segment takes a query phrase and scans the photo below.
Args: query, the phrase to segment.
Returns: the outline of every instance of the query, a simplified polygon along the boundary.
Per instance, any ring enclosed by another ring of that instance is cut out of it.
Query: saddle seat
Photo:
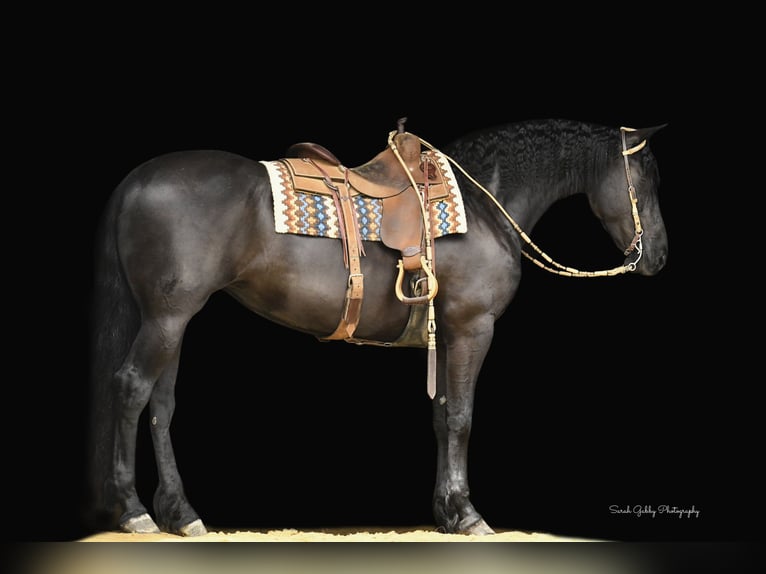
[[[347,175],[349,185],[358,192],[370,197],[382,199],[399,194],[409,187],[412,183],[390,147],[377,154],[372,160],[353,168],[345,168],[341,161],[331,151],[319,144],[311,142],[294,143],[287,151],[286,158],[297,158],[312,159],[326,164],[338,172],[333,178],[343,181],[342,174]],[[426,168],[421,158],[421,146],[419,138],[407,132],[394,135],[394,142],[407,168],[417,183],[423,185],[426,178],[435,182],[436,174],[435,167],[430,163]]]

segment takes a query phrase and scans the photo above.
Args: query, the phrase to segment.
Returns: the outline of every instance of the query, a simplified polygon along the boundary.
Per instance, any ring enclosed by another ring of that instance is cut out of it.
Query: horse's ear
[[[628,147],[634,146],[649,138],[661,129],[668,125],[666,122],[665,124],[657,125],[652,127],[636,129],[632,131],[626,131],[626,140]]]

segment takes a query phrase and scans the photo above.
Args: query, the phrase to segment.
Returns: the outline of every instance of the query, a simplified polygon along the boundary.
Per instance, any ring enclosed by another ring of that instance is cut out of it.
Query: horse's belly
[[[288,281],[283,278],[273,281],[259,277],[258,281],[240,281],[225,290],[247,308],[259,315],[280,325],[324,338],[334,332],[341,320],[346,306],[348,274],[333,274],[313,275]],[[364,276],[359,323],[354,333],[355,337],[385,342],[391,342],[397,339],[405,329],[409,318],[410,307],[400,302],[395,295],[395,274],[385,281],[376,280],[373,276]]]

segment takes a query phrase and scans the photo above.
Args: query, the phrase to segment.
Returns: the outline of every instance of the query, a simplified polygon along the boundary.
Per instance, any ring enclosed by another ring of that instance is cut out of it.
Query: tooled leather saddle
[[[381,220],[380,239],[387,246],[400,251],[399,274],[395,287],[397,296],[404,304],[421,305],[430,302],[436,294],[438,284],[434,275],[431,245],[432,232],[428,202],[448,197],[450,192],[442,171],[432,156],[433,151],[421,152],[421,138],[404,131],[405,117],[398,122],[397,131],[390,134],[388,147],[366,163],[354,168],[348,168],[329,150],[317,143],[303,142],[291,145],[282,161],[289,171],[294,188],[307,193],[332,196],[338,216],[345,265],[350,271],[343,312],[336,330],[321,340],[343,339],[350,342],[375,343],[354,339],[354,332],[358,324],[364,292],[364,279],[360,263],[364,250],[352,201],[357,196],[361,195],[381,200],[383,216]],[[405,272],[416,273],[416,279],[411,282],[414,295],[406,295],[401,285]]]

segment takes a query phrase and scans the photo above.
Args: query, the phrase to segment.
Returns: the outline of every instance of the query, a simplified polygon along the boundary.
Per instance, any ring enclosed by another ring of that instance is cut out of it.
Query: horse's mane
[[[572,120],[552,119],[539,119],[505,124],[477,130],[445,146],[442,151],[458,162],[469,174],[486,187],[491,188],[498,175],[503,183],[502,189],[489,189],[494,193],[513,193],[523,189],[533,193],[559,193],[564,189],[569,194],[583,191],[601,180],[609,164],[620,152],[619,129]],[[464,191],[468,203],[482,194]]]

